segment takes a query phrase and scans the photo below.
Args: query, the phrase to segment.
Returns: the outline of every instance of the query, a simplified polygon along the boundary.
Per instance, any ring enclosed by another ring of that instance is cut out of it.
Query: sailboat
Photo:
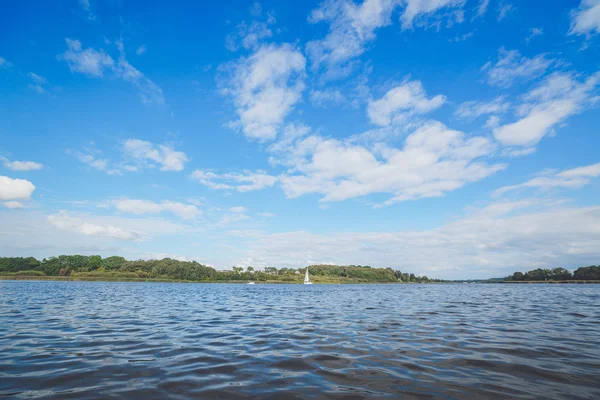
[[[309,276],[308,268],[307,266],[304,280],[304,284],[306,285],[308,284],[312,285],[314,283],[310,281]]]

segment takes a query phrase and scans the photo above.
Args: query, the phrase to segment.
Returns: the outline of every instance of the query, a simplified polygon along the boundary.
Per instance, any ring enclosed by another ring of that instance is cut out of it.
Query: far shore
[[[118,282],[161,283],[204,283],[217,284],[221,283],[234,284],[245,284],[249,281],[239,280],[214,280],[194,281],[186,280],[139,278],[115,277],[87,277],[35,276],[0,275],[0,280],[16,280],[39,281],[80,281],[103,282]],[[464,283],[507,284],[600,284],[600,280],[567,280],[562,281],[453,281],[435,282],[423,283],[426,284],[460,284]],[[415,282],[381,282],[365,281],[354,279],[328,279],[325,277],[319,277],[313,280],[314,284],[400,284],[419,284]],[[257,284],[303,284],[303,280],[293,281],[289,281],[267,280],[268,281],[253,281]]]

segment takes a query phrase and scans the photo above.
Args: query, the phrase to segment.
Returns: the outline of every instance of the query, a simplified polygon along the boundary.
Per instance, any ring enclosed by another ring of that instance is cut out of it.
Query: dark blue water
[[[199,398],[346,398],[449,398],[600,399],[600,285],[253,285],[0,281],[0,396],[19,398],[126,398],[130,399]]]

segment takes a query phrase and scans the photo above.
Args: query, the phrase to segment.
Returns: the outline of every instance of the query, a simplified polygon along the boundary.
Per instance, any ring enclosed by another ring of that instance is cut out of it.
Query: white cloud
[[[7,68],[12,66],[12,64],[2,57],[0,57],[0,67]]]
[[[292,46],[288,44],[281,45],[266,45],[261,47],[253,54],[247,58],[242,58],[236,63],[228,67],[233,73],[231,78],[226,84],[223,93],[233,97],[239,119],[231,125],[238,126],[249,139],[270,140],[275,138],[281,125],[294,106],[301,98],[304,87],[303,79],[305,68],[305,57]]]
[[[71,150],[67,150],[67,154],[70,154],[74,156],[81,162],[97,170],[105,172],[109,175],[122,175],[122,170],[115,168],[108,168],[109,161],[105,159],[99,158],[90,151],[85,153],[78,151]]]
[[[234,223],[239,222],[250,219],[251,218],[247,215],[243,213],[239,213],[235,212],[237,213],[227,214],[223,215],[219,222],[214,226],[219,227],[221,227],[229,225]]]
[[[589,36],[595,33],[600,33],[600,0],[582,0],[578,9],[573,10],[571,13],[571,25],[569,33],[571,35],[576,34]]]
[[[163,201],[159,203],[147,200],[129,199],[121,199],[112,201],[116,208],[121,211],[137,215],[152,214],[158,214],[165,211],[172,213],[183,219],[191,220],[197,218],[201,213],[195,205],[185,204],[179,202],[167,201]]]
[[[479,6],[478,6],[477,10],[476,17],[480,17],[484,15],[486,11],[489,4],[489,0],[480,0]]]
[[[140,91],[139,95],[142,102],[147,105],[152,104],[164,104],[164,100],[162,89],[142,73],[134,67],[126,60],[123,43],[120,39],[115,43],[121,53],[117,63],[108,55],[101,50],[97,51],[92,48],[83,50],[82,45],[80,41],[67,38],[66,42],[69,50],[58,56],[59,59],[66,61],[71,71],[81,73],[93,77],[102,78],[106,71],[113,72],[116,77],[132,84]]]
[[[4,207],[11,209],[18,209],[25,208],[25,207],[22,203],[15,201],[6,201],[8,202],[3,202]]]
[[[271,218],[276,216],[276,214],[275,213],[267,212],[261,212],[256,214],[258,215],[265,218]]]
[[[519,114],[523,117],[517,121],[498,127],[493,130],[495,138],[505,145],[531,147],[538,143],[542,138],[548,134],[555,125],[563,121],[570,116],[580,112],[584,109],[593,105],[597,99],[594,95],[594,91],[600,82],[600,71],[582,82],[577,81],[573,75],[562,73],[556,73],[550,76],[537,87],[522,97],[524,102],[519,108]]]
[[[129,139],[124,142],[123,151],[129,156],[140,162],[153,164],[155,163],[160,165],[160,171],[180,171],[184,169],[184,166],[188,159],[185,153],[177,151],[166,145],[160,145],[156,146],[150,142],[137,139]]]
[[[306,46],[306,53],[311,61],[313,70],[325,69],[325,80],[348,76],[356,66],[355,59],[363,54],[374,40],[378,29],[392,24],[392,14],[396,7],[403,6],[404,10],[400,18],[402,29],[410,29],[416,21],[419,26],[427,26],[426,18],[431,16],[443,9],[452,9],[449,15],[458,22],[462,22],[463,14],[461,8],[466,0],[365,0],[359,4],[349,0],[329,0],[321,3],[318,8],[314,9],[307,20],[311,23],[327,22],[329,26],[329,31],[325,38],[308,42]],[[435,25],[439,26],[439,20]]]
[[[129,63],[125,58],[124,53],[123,52],[117,64],[114,69],[116,76],[124,80],[133,84],[139,91],[140,99],[144,105],[156,104],[164,104],[164,99],[162,89]]]
[[[507,17],[513,12],[515,11],[515,7],[511,4],[500,4],[499,8],[498,9],[498,13],[497,20],[500,21],[504,20]]]
[[[471,101],[463,102],[457,109],[454,114],[459,117],[467,119],[473,119],[480,116],[490,114],[498,114],[506,112],[510,106],[510,103],[506,100],[504,96],[498,96],[493,100],[488,102],[482,101]]]
[[[3,162],[4,166],[12,170],[19,171],[25,171],[38,170],[43,168],[42,164],[30,161],[11,161],[1,156],[0,158]]]
[[[421,114],[426,113],[440,107],[446,101],[446,97],[442,95],[438,95],[432,98],[428,99],[420,81],[407,81],[401,85],[391,89],[380,99],[374,101],[370,101],[367,110],[371,122],[381,126],[386,126],[391,124],[396,121],[403,120],[414,114]]]
[[[138,55],[142,55],[146,53],[147,51],[147,47],[144,43],[137,48],[136,53]]]
[[[461,8],[464,4],[466,0],[425,0],[427,1],[419,0],[403,0],[402,2],[406,4],[406,8],[400,18],[403,30],[413,27],[413,22],[421,16],[434,13],[441,9],[457,7]]]
[[[6,176],[0,176],[0,200],[16,200],[21,199],[25,200],[30,198],[31,195],[35,189],[35,186],[29,181],[21,179],[13,179]]]
[[[521,188],[580,188],[590,183],[592,179],[600,176],[600,163],[571,169],[556,173],[546,174],[534,178],[521,184],[502,187],[494,191],[493,196],[499,196],[509,191]]]
[[[74,40],[67,38],[66,41],[68,49],[63,54],[58,56],[58,58],[66,61],[71,72],[76,72],[95,77],[102,77],[105,70],[113,68],[114,60],[108,55],[101,50],[97,51],[91,48],[83,50],[81,42],[78,40]]]
[[[391,15],[398,2],[394,0],[365,0],[359,6],[352,1],[340,0],[331,0],[322,2],[319,8],[313,10],[308,19],[310,23],[329,22],[329,32],[324,39],[307,42],[306,52],[312,63],[314,70],[318,69],[323,65],[327,71],[327,77],[334,78],[347,75],[353,67],[349,61],[359,56],[366,50],[366,46],[375,39],[375,31],[379,28],[392,24]]]
[[[88,19],[92,21],[96,19],[96,15],[94,13],[91,8],[90,0],[79,0],[78,2],[81,9],[84,13],[87,19]]]
[[[435,229],[415,231],[369,232],[336,232],[321,234],[300,231],[261,235],[248,245],[249,251],[241,257],[253,259],[253,265],[260,268],[272,265],[297,268],[316,263],[328,262],[341,265],[358,264],[393,268],[431,277],[453,279],[503,277],[517,270],[523,270],[561,266],[572,267],[595,264],[600,256],[600,207],[570,208],[534,200],[495,203]]]
[[[145,233],[125,229],[111,225],[99,225],[83,221],[79,218],[69,216],[64,210],[56,214],[48,216],[48,221],[53,225],[60,230],[68,231],[81,234],[88,236],[93,236],[106,237],[121,240],[129,240],[138,242],[146,239]]]
[[[529,30],[530,33],[526,39],[525,39],[528,44],[534,37],[535,37],[543,35],[543,28],[536,28],[534,27]]]
[[[263,171],[245,171],[242,173],[230,173],[219,175],[208,171],[196,170],[189,176],[195,180],[211,189],[218,190],[235,190],[239,192],[246,192],[260,190],[267,187],[271,187],[277,182],[277,178],[268,174]]]
[[[489,62],[484,65],[481,70],[487,74],[488,84],[505,88],[510,87],[513,83],[527,81],[542,76],[555,62],[555,60],[546,58],[546,54],[540,54],[533,58],[528,58],[520,55],[519,51],[515,50],[509,51],[501,47],[498,53],[498,60],[495,65]]]
[[[235,206],[237,207],[233,207],[229,208],[229,211],[235,213],[245,213],[249,210],[245,207],[241,206]]]
[[[313,105],[317,107],[323,108],[327,108],[328,105],[338,105],[346,103],[347,101],[346,99],[339,90],[326,89],[324,90],[314,90],[314,89],[310,91],[310,100]]]
[[[247,50],[252,49],[256,49],[264,40],[273,36],[273,33],[269,27],[271,25],[275,24],[276,20],[273,13],[266,13],[263,19],[262,10],[254,6],[259,3],[254,3],[251,13],[254,18],[250,23],[242,22],[238,24],[235,31],[226,37],[226,48],[230,51],[236,51],[241,47]]]
[[[477,159],[494,151],[494,146],[488,138],[480,137],[467,138],[464,133],[450,129],[438,122],[431,122],[418,129],[407,137],[402,149],[388,147],[380,143],[371,150],[365,147],[342,142],[336,139],[326,139],[316,136],[310,136],[297,142],[288,154],[288,165],[292,166],[288,173],[280,177],[281,184],[287,197],[292,198],[311,193],[319,193],[324,195],[321,201],[337,201],[364,196],[376,193],[384,193],[392,196],[382,204],[387,205],[402,201],[420,198],[441,196],[450,191],[458,189],[468,183],[483,179],[504,168],[502,164],[490,165]]]

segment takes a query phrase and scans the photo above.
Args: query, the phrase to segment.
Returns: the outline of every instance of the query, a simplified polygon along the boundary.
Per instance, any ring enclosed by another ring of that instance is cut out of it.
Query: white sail
[[[306,269],[305,275],[304,284],[312,284],[312,283],[309,278],[308,267]]]

